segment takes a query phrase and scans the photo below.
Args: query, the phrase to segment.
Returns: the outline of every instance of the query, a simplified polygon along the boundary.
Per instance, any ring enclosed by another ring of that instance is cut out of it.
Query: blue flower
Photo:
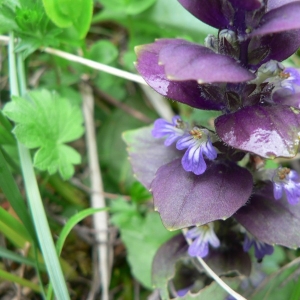
[[[190,245],[188,250],[188,254],[193,257],[197,256],[202,258],[207,256],[209,252],[209,244],[214,247],[216,248],[220,246],[220,242],[214,231],[213,227],[213,223],[208,223],[208,224],[190,229],[186,234],[186,237],[193,240],[192,244]]]
[[[295,87],[293,86],[297,85],[300,86],[300,75],[298,71],[294,68],[286,68],[280,75],[281,78],[283,78],[280,85],[281,87],[290,91],[294,94],[295,92]]]
[[[274,197],[277,201],[278,200],[283,197],[283,192],[284,190],[287,197],[288,202],[292,205],[294,205],[298,203],[300,199],[300,187],[299,176],[296,171],[290,169],[285,167],[279,167],[279,168],[275,170],[272,181],[273,181],[273,189]]]
[[[204,154],[208,159],[213,160],[217,157],[217,153],[215,149],[212,145],[210,138],[208,129],[201,129],[195,126],[190,132],[178,140],[176,145],[177,149],[182,150],[187,148],[186,152],[182,158],[182,166],[186,171],[190,171],[197,175],[203,174],[207,167],[206,163],[203,156]]]
[[[264,256],[266,255],[270,255],[272,254],[274,250],[273,246],[259,241],[253,236],[249,233],[247,232],[245,235],[245,239],[244,241],[243,248],[245,252],[248,252],[251,247],[254,246],[255,252],[255,256],[258,260],[263,259]]]
[[[164,146],[169,146],[177,140],[184,135],[187,129],[187,124],[181,120],[180,116],[177,115],[172,118],[172,123],[170,123],[165,120],[161,118],[156,120],[154,123],[154,127],[152,131],[152,135],[156,138],[158,138],[167,137],[164,143],[166,145]]]

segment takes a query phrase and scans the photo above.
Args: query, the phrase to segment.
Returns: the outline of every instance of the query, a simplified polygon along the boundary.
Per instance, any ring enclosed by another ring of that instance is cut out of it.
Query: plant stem
[[[86,132],[86,138],[89,166],[89,172],[92,192],[91,195],[91,207],[96,208],[103,208],[106,206],[103,191],[103,186],[97,151],[94,118],[94,103],[93,92],[90,86],[85,83],[81,83],[80,89],[83,100],[83,110]],[[97,243],[96,247],[98,262],[99,274],[100,274],[102,290],[102,300],[109,300],[109,273],[108,246],[108,219],[107,212],[103,211],[93,215],[93,221],[96,232],[95,236]]]
[[[56,252],[54,244],[49,226],[38,187],[29,150],[22,144],[18,142],[18,147],[22,171],[28,200],[28,204],[30,208],[38,239],[45,262],[49,276],[54,288],[57,299],[62,300],[66,300],[70,299],[64,278]],[[11,94],[17,96],[21,93],[23,96],[26,92],[25,81],[26,83],[23,65],[23,61],[20,55],[18,57],[18,70],[17,72],[14,49],[14,40],[13,33],[10,34],[9,49],[9,63]]]
[[[231,295],[237,300],[248,300],[242,296],[229,287],[213,270],[209,267],[201,257],[197,257],[197,259],[202,266],[208,274],[209,275],[226,291]],[[182,230],[184,237],[185,235],[186,240],[189,245],[192,243],[192,240],[187,238],[186,237],[187,228]]]

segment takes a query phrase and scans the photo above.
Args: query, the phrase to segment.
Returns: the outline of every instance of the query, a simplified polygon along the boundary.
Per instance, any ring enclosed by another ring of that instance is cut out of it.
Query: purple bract
[[[292,158],[297,155],[300,135],[300,73],[296,68],[286,67],[281,63],[296,51],[300,45],[300,0],[178,0],[182,6],[198,19],[218,29],[218,36],[208,35],[203,45],[180,39],[158,39],[153,43],[136,47],[137,70],[149,85],[157,92],[164,96],[197,109],[219,111],[218,116],[211,127],[195,119],[189,124],[176,115],[170,123],[162,119],[155,120],[154,127],[144,128],[125,133],[124,138],[129,147],[129,156],[136,176],[153,194],[155,210],[159,212],[164,225],[171,230],[194,226],[188,232],[187,237],[194,239],[188,251],[193,256],[207,256],[209,243],[216,248],[220,243],[212,228],[212,222],[233,217],[235,224],[239,223],[248,231],[243,249],[248,250],[253,244],[257,259],[272,253],[274,244],[295,248],[300,246],[300,205],[290,206],[300,202],[300,182],[298,174],[286,167],[264,171],[265,160],[279,157]],[[189,111],[185,110],[183,115],[189,120]],[[218,227],[216,232],[219,237]]]

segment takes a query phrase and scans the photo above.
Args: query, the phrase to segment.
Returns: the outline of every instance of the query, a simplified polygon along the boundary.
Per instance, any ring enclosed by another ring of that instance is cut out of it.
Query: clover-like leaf
[[[39,148],[34,157],[34,166],[41,170],[46,170],[51,174],[58,171],[64,179],[70,178],[74,172],[73,164],[78,164],[80,161],[80,155],[72,148],[64,144],[72,141],[80,137],[83,133],[83,120],[80,107],[72,105],[68,100],[46,90],[33,91],[29,93],[27,98],[13,97],[12,102],[8,103],[4,108],[4,114],[17,124],[13,131],[18,140],[30,149],[35,148]]]

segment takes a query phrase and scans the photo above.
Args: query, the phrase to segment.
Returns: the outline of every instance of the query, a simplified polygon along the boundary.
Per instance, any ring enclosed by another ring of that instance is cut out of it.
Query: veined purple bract
[[[300,126],[300,73],[296,68],[284,66],[281,62],[294,53],[300,45],[300,1],[252,0],[243,1],[229,0],[177,0],[196,18],[218,29],[218,36],[209,35],[202,45],[180,39],[160,39],[151,44],[136,47],[137,59],[136,68],[148,84],[161,95],[199,110],[220,111],[219,116],[215,119],[213,128],[208,128],[196,120],[189,122],[189,117],[174,117],[172,122],[160,119],[155,122],[154,129],[145,128],[133,132],[125,139],[130,146],[129,153],[136,177],[149,188],[153,194],[155,208],[160,214],[164,224],[169,230],[200,225],[190,231],[194,240],[191,252],[206,256],[209,242],[216,247],[216,239],[202,241],[198,230],[217,220],[225,220],[231,217],[234,224],[242,224],[249,234],[243,247],[247,251],[254,244],[257,258],[272,252],[272,245],[277,244],[295,248],[300,246],[300,235],[296,233],[300,218],[300,183],[297,172],[281,166],[268,173],[273,175],[265,178],[258,176],[268,159],[295,157],[298,153]],[[268,226],[263,224],[263,220],[268,220]],[[295,205],[295,210],[291,209],[290,204]],[[289,222],[292,213],[293,222]]]

